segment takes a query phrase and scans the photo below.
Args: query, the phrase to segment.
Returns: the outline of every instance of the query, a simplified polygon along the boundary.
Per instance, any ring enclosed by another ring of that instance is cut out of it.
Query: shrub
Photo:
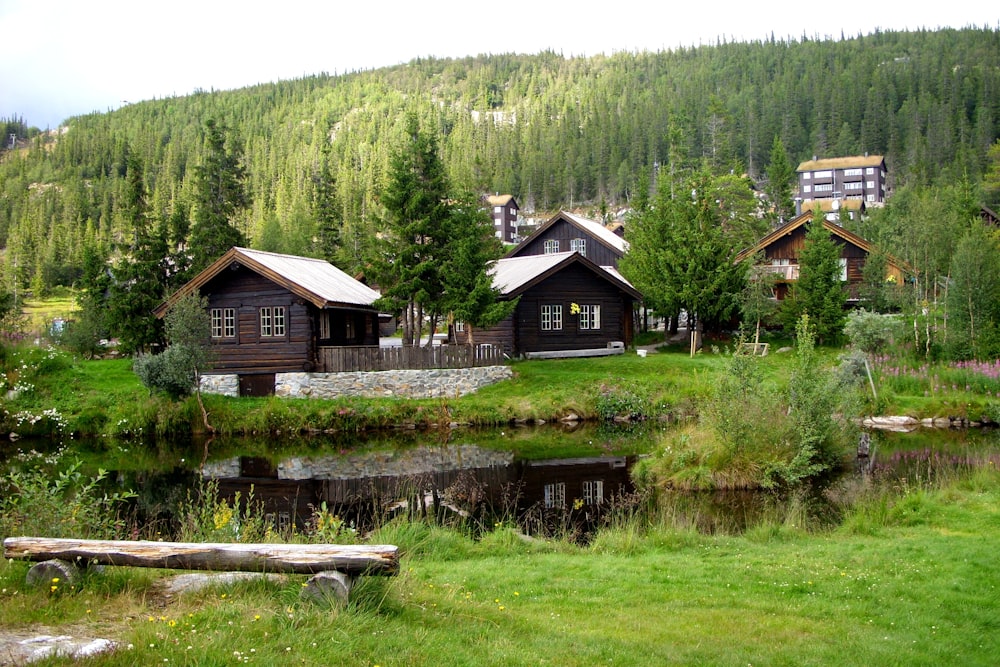
[[[195,387],[195,354],[188,346],[175,344],[158,354],[140,354],[134,360],[133,369],[144,385],[151,391],[162,392],[175,399],[190,395]]]
[[[0,533],[5,536],[17,534],[62,537],[108,539],[123,537],[128,525],[118,512],[122,504],[136,495],[130,491],[118,491],[108,494],[103,488],[108,472],[100,468],[95,476],[86,477],[80,470],[82,464],[78,461],[60,472],[52,471],[61,463],[57,455],[46,459],[33,460],[27,470],[13,470],[0,480]]]

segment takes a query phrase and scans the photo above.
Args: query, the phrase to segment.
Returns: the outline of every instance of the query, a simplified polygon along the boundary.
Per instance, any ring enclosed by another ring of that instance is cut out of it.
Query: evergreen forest
[[[651,200],[659,180],[698,169],[746,177],[763,192],[778,141],[793,167],[805,159],[867,153],[885,155],[893,194],[900,193],[906,215],[924,215],[934,238],[904,240],[901,222],[858,229],[906,260],[933,262],[942,276],[948,272],[951,251],[929,249],[934,241],[951,247],[963,233],[942,225],[967,226],[967,215],[1000,195],[1000,30],[970,27],[960,30],[883,31],[841,39],[777,39],[587,57],[565,57],[558,53],[483,55],[461,59],[418,58],[395,67],[333,75],[324,73],[237,90],[209,91],[130,104],[116,110],[69,118],[60,128],[40,130],[24,118],[0,119],[6,130],[0,153],[0,239],[4,292],[32,289],[37,295],[58,286],[86,287],[100,269],[142,246],[154,262],[190,245],[206,205],[199,183],[207,163],[229,159],[245,183],[245,200],[224,214],[239,233],[233,237],[259,249],[325,257],[347,271],[360,272],[386,216],[381,194],[387,182],[393,146],[406,134],[406,118],[415,116],[435,134],[449,181],[464,192],[514,194],[526,215],[541,218],[563,208],[601,219]],[[963,208],[945,221],[917,210],[920,201],[961,198]]]

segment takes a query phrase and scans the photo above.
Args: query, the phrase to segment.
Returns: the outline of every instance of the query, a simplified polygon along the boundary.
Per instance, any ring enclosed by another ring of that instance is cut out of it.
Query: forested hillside
[[[451,181],[475,191],[513,193],[528,212],[582,207],[588,212],[627,205],[649,183],[656,168],[678,170],[706,159],[717,172],[746,173],[759,182],[764,176],[775,137],[780,137],[793,163],[812,157],[866,153],[885,154],[894,187],[980,179],[988,166],[988,150],[1000,134],[1000,31],[980,29],[882,33],[835,41],[777,40],[587,58],[565,58],[558,54],[477,56],[459,60],[419,59],[398,67],[333,76],[324,74],[233,91],[207,92],[128,105],[116,111],[72,118],[58,132],[29,134],[30,118],[4,122],[24,141],[0,154],[0,244],[4,249],[4,284],[44,288],[75,283],[84,273],[86,258],[107,257],[131,227],[125,203],[129,160],[140,166],[153,223],[174,229],[177,243],[190,228],[195,168],[204,158],[206,120],[228,128],[242,151],[251,201],[238,225],[256,247],[305,254],[327,254],[345,269],[357,269],[382,214],[378,197],[391,148],[407,112],[416,111],[437,133]],[[338,226],[334,251],[318,247],[320,217]]]

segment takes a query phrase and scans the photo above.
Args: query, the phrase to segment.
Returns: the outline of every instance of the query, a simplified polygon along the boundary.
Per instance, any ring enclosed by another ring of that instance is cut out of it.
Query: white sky
[[[421,56],[457,57],[487,53],[535,53],[550,48],[567,56],[642,50],[652,51],[725,41],[783,38],[851,37],[875,31],[1000,26],[1000,12],[987,0],[916,1],[876,0],[848,9],[845,4],[783,0],[772,2],[721,0],[693,2],[654,0],[555,1],[411,0],[169,0],[0,0],[0,118],[22,117],[29,125],[52,129],[69,116],[117,108],[123,103],[188,94],[197,89],[221,90],[327,72],[333,74],[397,64]],[[826,5],[831,9],[824,14],[805,15]]]

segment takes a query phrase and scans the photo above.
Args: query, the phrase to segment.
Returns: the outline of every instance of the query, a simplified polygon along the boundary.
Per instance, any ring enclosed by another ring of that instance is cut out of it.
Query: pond
[[[613,513],[626,513],[640,504],[629,474],[636,461],[653,447],[655,433],[668,427],[599,428],[591,425],[562,424],[483,430],[400,431],[364,438],[352,435],[294,438],[254,437],[175,442],[72,441],[51,447],[51,451],[31,453],[41,443],[3,443],[0,453],[5,465],[23,465],[33,457],[59,455],[64,461],[83,460],[87,470],[107,469],[116,488],[136,491],[135,510],[141,521],[170,525],[177,507],[195,490],[208,487],[224,499],[250,501],[278,531],[307,526],[321,507],[362,532],[403,513],[487,531],[498,522],[516,523],[528,534],[585,536]],[[1000,433],[990,430],[923,429],[910,433],[872,432],[868,456],[855,460],[846,480],[881,479],[924,482],[984,465],[997,465],[1000,458]],[[738,532],[771,516],[788,516],[788,499],[761,492],[675,493],[670,505],[678,520],[705,532]],[[797,499],[806,520],[825,522],[837,520],[836,502],[826,488]]]

